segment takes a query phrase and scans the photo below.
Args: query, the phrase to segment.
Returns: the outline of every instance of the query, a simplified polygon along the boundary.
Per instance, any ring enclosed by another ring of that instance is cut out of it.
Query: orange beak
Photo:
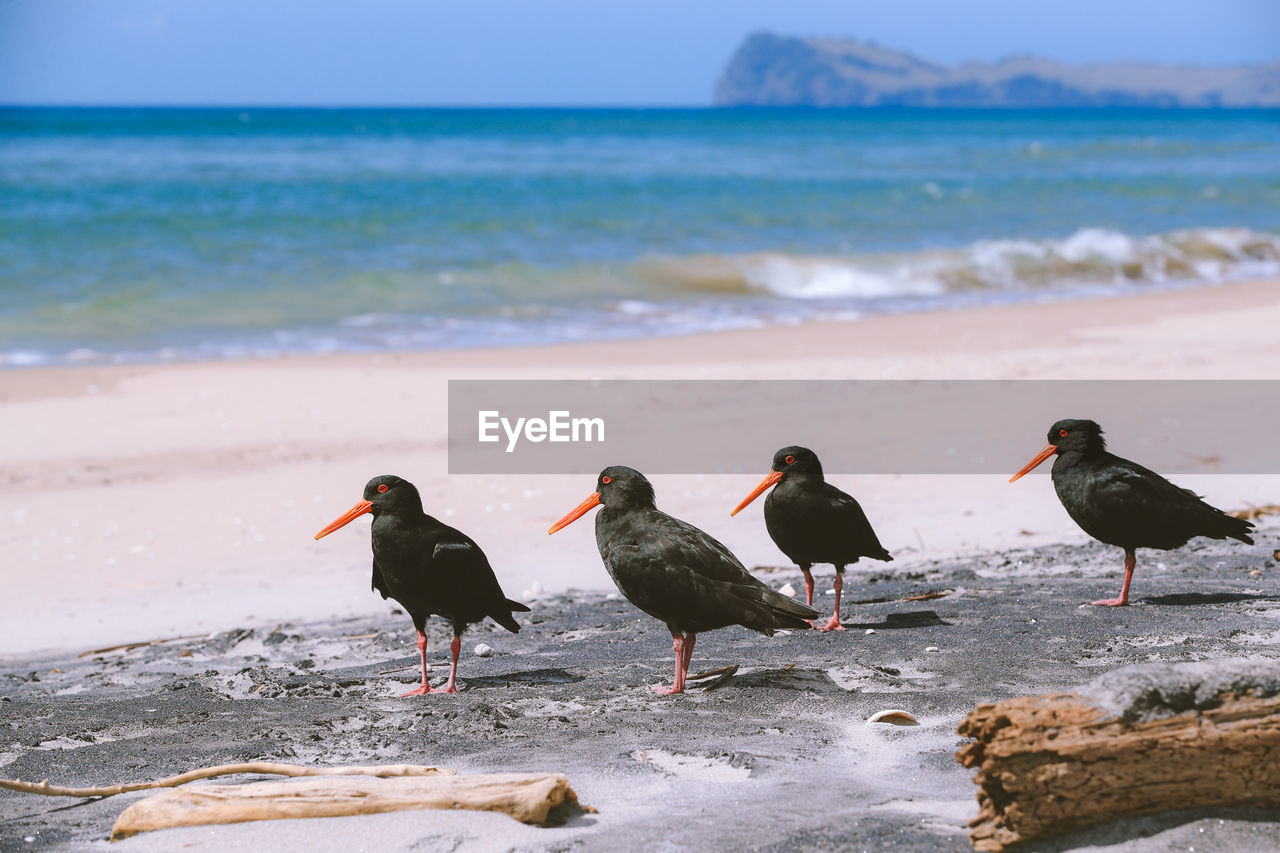
[[[1019,479],[1041,464],[1055,454],[1058,448],[1052,444],[1047,444],[1029,463],[1010,478],[1009,482],[1011,483]]]
[[[580,504],[548,529],[548,534],[552,534],[572,523],[600,504],[601,502],[599,492],[592,494]]]
[[[771,471],[754,490],[730,513],[731,517],[735,515],[766,491],[777,483],[783,475],[781,472]]]
[[[364,514],[371,512],[373,506],[372,502],[365,500],[361,500],[344,514],[332,522],[316,534],[314,538],[318,540],[344,526],[356,518]]]

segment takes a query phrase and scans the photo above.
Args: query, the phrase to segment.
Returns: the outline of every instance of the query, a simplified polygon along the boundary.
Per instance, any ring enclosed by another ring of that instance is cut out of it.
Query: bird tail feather
[[[1200,500],[1201,506],[1210,509],[1213,514],[1204,520],[1208,522],[1205,526],[1209,530],[1204,535],[1217,539],[1231,538],[1247,544],[1255,544],[1250,534],[1254,531],[1255,525],[1250,521],[1229,514]]]
[[[809,607],[762,584],[739,588],[753,606],[752,611],[766,617],[767,628],[809,628],[808,620],[817,619],[821,614]],[[756,630],[763,629],[754,625],[748,625]]]
[[[500,610],[498,612],[488,614],[494,621],[512,633],[519,633],[520,626],[511,613]]]
[[[1250,534],[1254,531],[1255,527],[1251,522],[1231,516],[1227,516],[1233,523],[1225,532],[1225,536],[1252,545],[1254,541]]]

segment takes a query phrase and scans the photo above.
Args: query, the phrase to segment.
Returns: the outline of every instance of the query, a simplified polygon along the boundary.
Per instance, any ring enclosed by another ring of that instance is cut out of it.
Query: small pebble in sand
[[[789,583],[779,588],[778,592],[789,597],[793,597],[797,594],[795,588]]]
[[[480,643],[475,646],[474,651],[475,654],[480,657],[489,657],[494,655],[494,649],[486,643]]]
[[[619,598],[620,594],[616,592],[610,592],[605,595],[605,600],[615,600]]]
[[[928,653],[936,653],[940,651],[939,647],[935,646],[929,646],[924,649]]]
[[[866,629],[865,634],[870,635],[877,633],[875,629]]]
[[[1249,575],[1254,576],[1259,576],[1263,573],[1259,570],[1254,570],[1250,571]]]

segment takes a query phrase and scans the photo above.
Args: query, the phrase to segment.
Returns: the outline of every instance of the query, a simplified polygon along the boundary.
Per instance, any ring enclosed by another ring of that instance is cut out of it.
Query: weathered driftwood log
[[[965,767],[977,768],[979,815],[969,823],[974,848],[997,852],[1012,844],[1116,818],[1194,807],[1280,807],[1280,662],[1222,660],[1182,664],[1142,664],[1112,671],[1070,694],[1022,697],[977,706],[960,725],[958,734],[975,739],[956,754]]]
[[[526,824],[549,825],[563,821],[563,806],[577,807],[577,799],[565,776],[558,774],[485,774],[387,778],[338,777],[288,782],[260,782],[241,785],[197,785],[163,792],[130,805],[118,818],[110,834],[113,841],[147,831],[166,828],[277,819],[363,815],[406,810],[447,809],[470,809],[502,812]]]

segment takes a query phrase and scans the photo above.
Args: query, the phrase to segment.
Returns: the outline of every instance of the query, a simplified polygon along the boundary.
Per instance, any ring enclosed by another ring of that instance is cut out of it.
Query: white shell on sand
[[[489,657],[494,655],[494,649],[486,643],[480,643],[475,646],[474,651],[475,654],[480,657]]]
[[[867,719],[867,725],[878,723],[883,723],[901,726],[911,726],[918,725],[917,719],[907,711],[899,709],[889,709],[877,712]]]
[[[796,589],[789,583],[778,589],[778,592],[789,597],[795,597],[797,593]]]

